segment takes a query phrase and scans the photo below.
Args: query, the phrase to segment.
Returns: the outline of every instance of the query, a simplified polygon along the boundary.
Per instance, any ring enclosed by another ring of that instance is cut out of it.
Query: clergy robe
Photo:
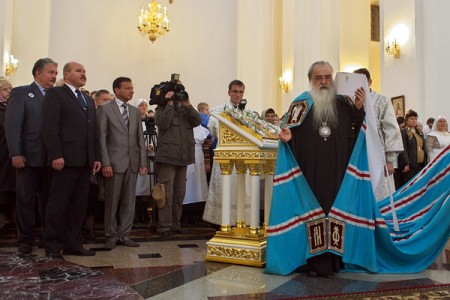
[[[319,134],[319,126],[315,125],[314,118],[314,104],[300,126],[291,128],[292,138],[289,143],[293,153],[312,191],[316,197],[325,214],[328,215],[337,194],[351,155],[355,141],[364,118],[365,113],[363,109],[357,111],[340,96],[335,99],[338,117],[338,126],[329,126],[331,130],[331,135],[325,140]],[[322,275],[328,275],[339,270],[340,257],[330,253],[326,253],[321,255],[313,257],[308,260],[308,270],[315,271]]]

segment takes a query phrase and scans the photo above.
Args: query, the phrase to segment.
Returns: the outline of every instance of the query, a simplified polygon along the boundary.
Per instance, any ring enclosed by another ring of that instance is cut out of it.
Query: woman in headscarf
[[[149,174],[144,176],[138,176],[136,184],[136,196],[135,223],[146,223],[150,220],[147,212],[147,208],[150,198],[151,189],[150,184],[150,178]],[[149,105],[147,100],[143,98],[139,98],[134,101],[134,106],[138,108],[141,113],[141,117],[144,135],[144,139],[146,144],[147,150],[147,157],[149,158],[153,147],[149,142],[149,137],[146,126],[147,118],[147,114]],[[149,159],[147,159],[147,165],[151,164],[150,163]],[[148,165],[148,170],[151,170]]]
[[[432,161],[444,148],[450,144],[450,134],[448,131],[448,122],[446,116],[438,116],[435,120],[432,127],[431,132],[427,135],[426,142],[426,150],[429,157],[429,161]]]

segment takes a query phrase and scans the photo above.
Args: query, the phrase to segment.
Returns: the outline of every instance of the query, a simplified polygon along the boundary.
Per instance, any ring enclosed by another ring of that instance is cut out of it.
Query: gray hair
[[[58,65],[59,64],[50,58],[40,58],[42,59],[38,59],[35,63],[32,70],[32,75],[35,76],[38,71],[42,71],[44,68],[46,64],[51,64],[56,66],[57,67]]]
[[[0,87],[11,86],[12,86],[11,82],[6,78],[4,77],[0,77]]]
[[[333,69],[330,63],[326,61],[316,61],[318,62],[314,62],[310,67],[308,73],[308,78],[310,82],[312,78],[312,73],[314,68],[318,65],[325,65],[329,66],[333,74]]]

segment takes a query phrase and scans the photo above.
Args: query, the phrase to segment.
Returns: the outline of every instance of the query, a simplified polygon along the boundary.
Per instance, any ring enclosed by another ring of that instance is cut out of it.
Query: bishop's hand
[[[363,88],[361,87],[355,91],[355,102],[354,104],[356,109],[359,110],[363,107],[365,99],[365,92]]]
[[[288,128],[282,128],[278,135],[281,141],[285,143],[291,140],[292,136],[291,130]]]

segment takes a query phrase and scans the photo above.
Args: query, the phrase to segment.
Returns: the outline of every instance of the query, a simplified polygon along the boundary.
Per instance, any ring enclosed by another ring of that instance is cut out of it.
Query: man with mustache
[[[96,133],[96,113],[94,100],[79,90],[86,82],[86,72],[84,66],[76,62],[69,62],[63,68],[64,86],[51,88],[45,96],[43,108],[43,116],[42,135],[48,158],[52,171],[48,203],[45,222],[44,238],[46,255],[53,258],[62,258],[62,251],[66,255],[95,256],[94,251],[82,247],[82,227],[87,205],[90,179],[90,175],[98,172],[101,167],[98,143],[98,137]]]
[[[365,115],[363,107],[365,96],[363,88],[355,90],[355,102],[353,103],[342,96],[336,94],[336,90],[333,81],[333,70],[330,64],[324,61],[314,62],[309,70],[308,75],[311,91],[298,96],[303,100],[294,100],[283,123],[283,128],[279,135],[281,141],[289,144],[297,162],[323,211],[327,216],[332,206],[345,173],[355,141]],[[331,253],[326,253],[309,258],[304,269],[312,276],[326,276],[338,271],[341,263],[340,257]],[[291,116],[294,109],[298,104],[306,107],[302,115],[295,118]]]
[[[54,86],[58,72],[58,64],[50,58],[41,58],[35,62],[32,72],[34,80],[31,84],[14,88],[11,92],[6,112],[5,123],[5,132],[10,156],[13,166],[16,170],[16,220],[18,232],[18,251],[25,254],[31,253],[34,242],[35,210],[37,198],[41,228],[43,230],[48,194],[48,186],[49,170],[46,163],[46,155],[43,142],[41,137],[42,109],[44,96],[47,90]]]

